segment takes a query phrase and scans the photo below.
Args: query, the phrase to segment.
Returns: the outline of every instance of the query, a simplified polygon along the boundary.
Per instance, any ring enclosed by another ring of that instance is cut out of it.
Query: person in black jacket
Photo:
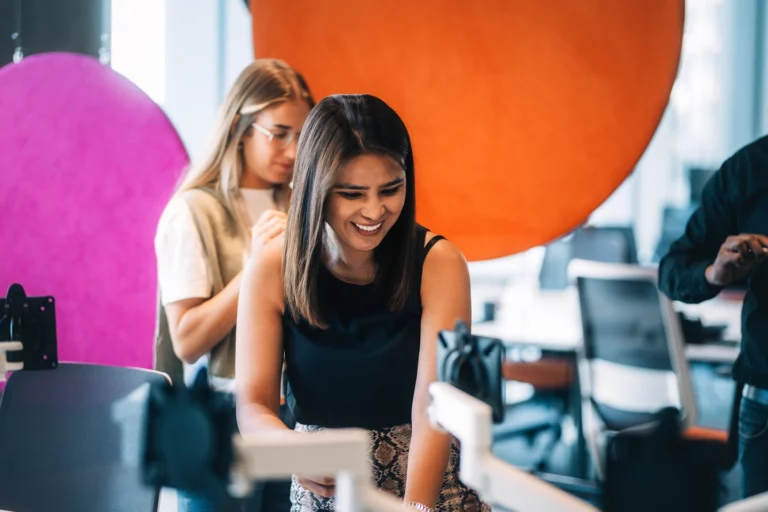
[[[739,458],[743,473],[742,493],[745,497],[768,491],[768,266],[765,262],[768,257],[768,136],[756,140],[740,149],[723,164],[706,185],[702,193],[701,204],[689,220],[684,235],[674,242],[659,264],[658,286],[670,299],[690,303],[698,303],[713,298],[725,287],[737,281],[746,279],[747,287],[742,310],[742,336],[740,353],[734,365],[733,376],[736,381],[745,384],[739,418]]]

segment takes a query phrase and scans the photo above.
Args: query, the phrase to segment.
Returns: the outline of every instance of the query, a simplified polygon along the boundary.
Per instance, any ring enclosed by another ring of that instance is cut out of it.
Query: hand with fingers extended
[[[283,235],[285,229],[287,217],[286,213],[275,210],[267,210],[261,215],[256,223],[251,230],[251,253],[256,254],[268,243],[272,240]]]
[[[335,479],[328,477],[314,477],[298,476],[297,479],[299,484],[305,489],[318,496],[329,498],[335,495]]]
[[[759,234],[740,234],[727,238],[720,248],[715,262],[707,267],[705,274],[707,281],[711,284],[717,286],[726,286],[749,275],[758,265],[768,257],[768,236]]]

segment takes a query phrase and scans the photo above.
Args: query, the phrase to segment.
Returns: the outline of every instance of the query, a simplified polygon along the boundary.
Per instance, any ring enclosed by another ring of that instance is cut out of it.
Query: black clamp
[[[9,351],[6,357],[9,363],[23,363],[23,370],[46,370],[55,369],[58,365],[57,338],[55,312],[55,300],[52,296],[34,297],[28,297],[23,287],[19,284],[14,283],[9,288],[5,299],[0,298],[0,341],[17,341],[22,343],[23,347],[21,351]]]
[[[216,391],[209,386],[207,368],[202,368],[189,388],[166,383],[150,387],[144,431],[142,453],[142,478],[147,485],[173,488],[206,496],[215,501],[226,499],[230,473],[235,457],[233,437],[237,432],[234,400],[230,394]]]
[[[503,421],[504,415],[505,385],[502,372],[502,367],[505,357],[505,347],[501,341],[497,339],[472,335],[464,321],[458,320],[454,331],[445,330],[438,333],[438,380],[449,384],[491,406],[495,424]]]

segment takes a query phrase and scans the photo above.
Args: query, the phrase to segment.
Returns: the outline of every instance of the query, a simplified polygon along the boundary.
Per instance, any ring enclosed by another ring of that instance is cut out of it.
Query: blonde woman
[[[156,368],[169,372],[176,383],[182,379],[181,360],[186,364],[186,380],[197,366],[208,365],[212,385],[220,390],[233,391],[235,372],[234,333],[242,271],[245,261],[270,241],[282,236],[285,226],[298,136],[314,101],[301,75],[280,60],[259,59],[246,68],[237,79],[221,108],[211,146],[200,161],[189,168],[177,192],[169,202],[160,219],[155,240],[159,287],[158,328],[156,343]],[[289,510],[288,483],[271,483],[260,487],[248,510]],[[180,511],[244,510],[245,503],[219,504],[181,494]]]

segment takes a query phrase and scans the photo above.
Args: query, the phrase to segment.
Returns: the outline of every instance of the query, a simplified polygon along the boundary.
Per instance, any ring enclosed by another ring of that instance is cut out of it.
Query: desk
[[[472,324],[472,333],[492,337],[510,342],[535,345],[545,349],[560,351],[574,350],[580,346],[582,334],[578,298],[575,288],[571,287],[563,291],[545,291],[537,289],[511,289],[502,297],[495,321]],[[722,341],[714,344],[686,345],[686,354],[690,360],[721,362],[733,362],[738,354],[741,331],[741,301],[739,297],[720,296],[700,304],[675,303],[675,308],[693,319],[698,317],[704,325],[727,325]]]
[[[678,302],[675,303],[675,308],[679,311],[683,312],[686,316],[692,319],[698,319],[705,325],[725,325],[726,327],[721,341],[730,342],[737,346],[741,339],[741,312],[743,301],[743,295],[732,295],[723,293],[713,299],[697,304],[686,304]]]
[[[537,289],[509,289],[502,298],[494,321],[473,324],[472,333],[496,338],[506,341],[537,345],[544,349],[561,350],[574,350],[581,343],[581,322],[578,306],[578,300],[575,289],[570,288],[564,291],[545,291]]]
[[[697,344],[685,346],[685,352],[686,356],[689,361],[729,364],[734,362],[739,354],[741,347],[737,344]]]

